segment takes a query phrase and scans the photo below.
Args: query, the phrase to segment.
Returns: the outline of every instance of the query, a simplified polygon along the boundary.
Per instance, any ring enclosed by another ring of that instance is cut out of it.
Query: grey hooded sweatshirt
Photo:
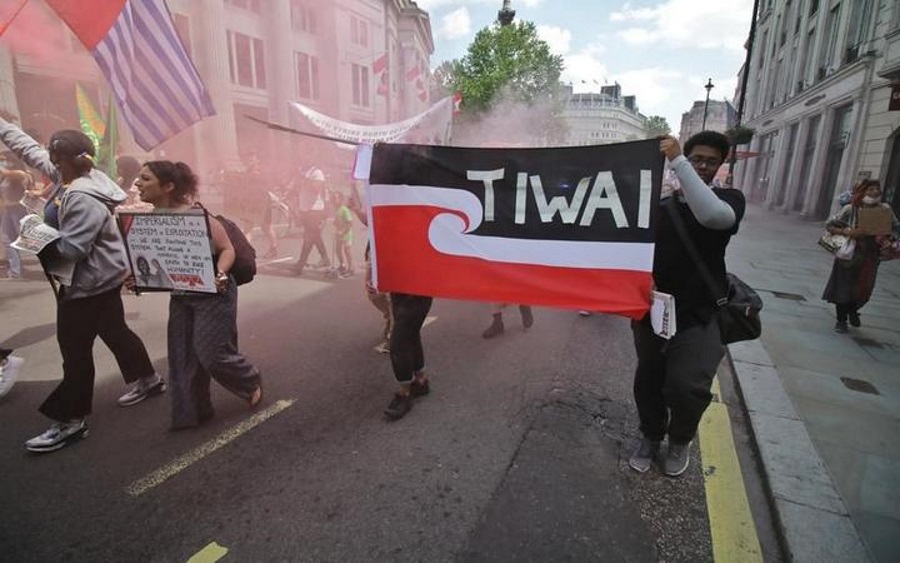
[[[121,285],[129,270],[124,242],[112,212],[113,208],[127,199],[125,192],[103,172],[93,169],[89,174],[72,181],[62,195],[59,211],[59,238],[41,252],[42,261],[49,271],[59,271],[64,264],[75,265],[71,280],[57,280],[64,284],[59,297],[63,300],[77,299],[104,293]],[[59,173],[50,161],[48,152],[20,129],[0,118],[0,140],[27,164],[41,171],[55,181],[59,180]]]

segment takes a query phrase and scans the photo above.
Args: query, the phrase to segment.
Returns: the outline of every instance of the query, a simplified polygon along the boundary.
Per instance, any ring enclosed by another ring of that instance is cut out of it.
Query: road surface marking
[[[701,457],[713,550],[713,561],[728,562],[762,562],[761,548],[744,486],[740,465],[731,432],[731,426],[726,405],[717,401],[720,396],[718,381],[714,380],[712,391],[715,397],[704,414],[699,430]]]
[[[228,553],[228,549],[214,542],[212,542],[190,558],[186,563],[214,563],[222,558]]]
[[[227,430],[216,438],[198,447],[168,464],[126,487],[126,492],[130,495],[136,497],[146,492],[239,437],[263,422],[289,407],[294,403],[295,399],[280,400],[271,406]]]
[[[272,264],[294,261],[296,259],[292,256],[288,256],[280,258],[266,260],[260,264],[264,266]]]
[[[423,323],[422,327],[428,326],[430,324],[438,319],[438,317],[436,316],[427,316]]]

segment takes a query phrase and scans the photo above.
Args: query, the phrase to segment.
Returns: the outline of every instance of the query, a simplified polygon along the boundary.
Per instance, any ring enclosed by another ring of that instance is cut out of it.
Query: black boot
[[[530,306],[526,305],[520,305],[519,308],[522,319],[523,327],[527,330],[533,325],[534,321],[532,310]]]
[[[501,334],[504,332],[504,326],[502,320],[502,315],[499,313],[493,315],[493,322],[482,334],[483,338],[488,339],[492,338]]]

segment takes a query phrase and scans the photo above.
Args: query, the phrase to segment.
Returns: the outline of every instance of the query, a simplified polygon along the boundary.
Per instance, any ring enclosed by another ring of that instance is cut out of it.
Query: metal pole
[[[737,110],[735,127],[741,126],[746,95],[747,85],[750,72],[752,54],[755,37],[759,4],[759,0],[754,0],[751,24],[748,37],[746,56],[742,76],[740,92],[740,97]],[[728,177],[731,178],[734,164],[736,161],[736,146],[732,148],[728,163]]]
[[[706,89],[706,98],[704,108],[703,119],[701,128],[702,132],[706,130],[706,124],[709,98],[711,90],[714,86],[711,81],[710,77],[707,84],[703,87]]]

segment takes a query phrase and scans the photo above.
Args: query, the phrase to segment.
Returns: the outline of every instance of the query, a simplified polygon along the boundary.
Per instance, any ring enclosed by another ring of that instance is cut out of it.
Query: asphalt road
[[[26,453],[21,443],[47,426],[36,409],[60,375],[53,328],[54,309],[45,284],[35,281],[0,288],[1,342],[16,344],[27,360],[24,378],[0,404],[0,558],[4,561],[186,561],[200,552],[199,560],[246,561],[707,561],[713,558],[703,479],[694,448],[694,463],[683,479],[667,479],[656,470],[637,476],[625,463],[638,434],[630,387],[634,361],[627,319],[601,315],[583,318],[570,311],[535,309],[535,327],[525,333],[515,307],[505,313],[507,333],[489,342],[479,336],[490,319],[487,305],[436,299],[424,338],[432,389],[403,420],[388,423],[381,414],[394,389],[388,357],[372,351],[381,331],[379,314],[366,302],[361,277],[331,281],[283,276],[282,264],[274,263],[252,284],[241,288],[239,325],[242,350],[261,368],[265,379],[265,402],[255,411],[214,384],[215,418],[196,431],[168,432],[168,399],[162,396],[126,409],[114,405],[124,388],[108,350],[97,343],[98,373],[89,438],[57,452],[39,456]],[[125,298],[131,325],[144,339],[159,370],[165,373],[166,296],[147,295]],[[767,560],[777,557],[764,500],[753,501]],[[753,474],[752,452],[744,451],[746,470]]]

